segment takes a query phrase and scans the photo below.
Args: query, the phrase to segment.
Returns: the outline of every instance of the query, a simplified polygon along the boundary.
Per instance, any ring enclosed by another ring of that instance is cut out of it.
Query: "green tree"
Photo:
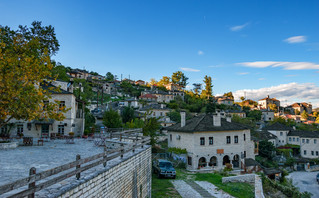
[[[176,122],[180,122],[181,118],[180,113],[175,110],[172,111],[168,113],[167,114],[167,115],[171,120]]]
[[[123,122],[124,123],[129,122],[134,119],[134,109],[131,107],[125,107],[122,112],[121,115]]]
[[[86,104],[90,103],[88,102],[94,99],[94,93],[90,84],[84,79],[76,79],[78,78],[74,79],[74,85],[73,83],[74,88],[73,92],[76,97],[77,98],[83,101],[85,101]]]
[[[271,160],[273,156],[274,151],[276,151],[276,149],[274,145],[270,142],[264,140],[259,142],[259,155],[268,159]]]
[[[158,82],[153,78],[151,78],[149,83],[147,84],[150,86],[158,85],[157,84]]]
[[[52,77],[56,78],[56,79],[68,82],[70,79],[67,73],[67,72],[71,70],[70,69],[64,66],[60,63],[55,64],[55,62],[53,62],[54,67],[53,68],[51,71],[51,73]]]
[[[239,98],[243,101],[241,102],[244,102],[245,98],[246,97],[242,96]]]
[[[22,120],[45,119],[50,118],[58,120],[62,120],[66,117],[62,114],[68,110],[60,111],[58,102],[49,102],[44,110],[44,101],[48,101],[51,97],[51,91],[37,85],[42,85],[50,80],[43,80],[52,78],[51,70],[53,69],[53,65],[51,61],[51,56],[55,55],[59,49],[59,45],[53,26],[42,26],[40,22],[34,21],[30,27],[20,25],[18,30],[12,30],[7,26],[0,26],[0,112],[0,127],[4,126],[12,119]]]
[[[247,117],[249,117],[253,119],[255,121],[260,121],[261,119],[262,112],[258,110],[252,110],[254,111],[249,111],[247,115]]]
[[[204,78],[203,82],[205,83],[205,89],[202,91],[201,96],[202,98],[206,98],[208,99],[212,97],[212,87],[213,87],[212,83],[212,79],[211,77],[206,75]]]
[[[318,112],[314,111],[316,112],[313,112],[313,116],[316,117],[318,117],[319,116]]]
[[[315,123],[318,124],[319,124],[319,115],[316,119]]]
[[[306,120],[307,120],[309,116],[307,112],[305,110],[301,113],[301,117]]]
[[[216,111],[216,100],[212,98],[211,97],[208,101],[206,108],[206,113],[215,113]]]
[[[188,77],[186,77],[184,73],[180,71],[175,72],[173,73],[171,78],[172,82],[172,83],[177,84],[183,88],[185,88],[187,84]]]
[[[136,118],[134,120],[133,118],[130,122],[126,122],[125,127],[126,128],[143,128],[144,126],[144,121],[140,119]]]
[[[111,72],[107,72],[106,75],[106,80],[109,81],[114,81],[115,79],[114,80],[114,76]]]
[[[122,123],[121,116],[115,111],[111,109],[111,110],[105,112],[103,116],[103,123],[106,127],[111,128],[118,128],[122,127]]]
[[[193,89],[196,95],[199,95],[201,90],[201,84],[199,83],[195,83],[193,84],[194,88],[195,89]]]
[[[161,125],[160,124],[157,118],[152,117],[145,120],[143,130],[143,135],[145,136],[149,136],[151,139],[151,145],[154,146],[157,140],[157,135],[156,133],[159,129]]]
[[[300,111],[297,109],[294,110],[295,115],[300,115]]]
[[[96,119],[95,118],[92,114],[89,109],[85,108],[85,128],[84,132],[87,134],[92,133],[90,132],[95,132],[91,130],[94,129]]]

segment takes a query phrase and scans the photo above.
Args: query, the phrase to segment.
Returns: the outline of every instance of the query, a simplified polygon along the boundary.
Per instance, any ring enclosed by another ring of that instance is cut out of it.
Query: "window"
[[[58,134],[64,135],[64,125],[58,125]]]
[[[192,165],[192,157],[188,156],[187,162],[188,160],[188,165]]]
[[[246,151],[244,151],[244,158],[246,158]]]
[[[317,139],[314,139],[314,144],[318,143],[317,142]]]
[[[305,149],[304,151],[304,155],[307,155],[307,151]]]
[[[234,142],[237,143],[238,143],[238,136],[234,136]]]
[[[160,116],[163,116],[163,112],[160,112]]]
[[[231,143],[231,138],[232,137],[228,136],[226,138],[226,143],[229,144]]]
[[[205,145],[205,139],[206,138],[202,137],[200,139],[200,145]]]
[[[24,125],[21,124],[17,125],[17,134],[18,136],[22,136],[23,134],[23,126]]]
[[[290,143],[292,140],[292,138],[290,136],[289,139]]]
[[[244,136],[244,142],[246,139],[246,137],[244,133],[243,138]]]
[[[311,151],[311,155],[314,155],[314,151]]]
[[[299,142],[299,138],[297,138],[297,142]]]
[[[306,143],[309,144],[309,139],[306,139]]]
[[[180,135],[176,135],[176,140],[181,140],[181,136]]]
[[[1,128],[1,133],[3,134],[7,132],[7,126],[6,125],[2,127]]]
[[[293,137],[293,142],[295,142],[295,137]]]
[[[61,110],[65,108],[65,101],[60,101],[59,106],[60,111]]]
[[[280,136],[283,136],[283,132],[280,132]]]
[[[213,145],[213,137],[209,137],[209,145]]]
[[[302,139],[302,143],[305,143],[305,139]]]
[[[172,134],[170,134],[170,141],[172,141]]]
[[[155,116],[155,112],[153,112],[153,116]]]
[[[316,150],[316,156],[318,156],[319,154],[318,150],[317,152]]]

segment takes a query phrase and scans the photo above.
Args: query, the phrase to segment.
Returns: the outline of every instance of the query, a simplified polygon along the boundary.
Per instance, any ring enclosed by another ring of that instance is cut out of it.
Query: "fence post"
[[[103,166],[106,167],[107,163],[106,159],[107,161],[107,149],[105,145],[104,147],[104,153],[103,160],[104,158]]]
[[[34,167],[30,168],[29,172],[29,176],[35,175],[36,173],[36,169],[37,168]],[[35,182],[33,182],[29,184],[28,188],[30,189],[35,188]],[[34,198],[35,197],[35,193],[31,193],[33,194],[28,195],[28,198]]]
[[[81,173],[77,173],[76,176],[77,180],[81,179],[80,178]],[[76,161],[79,161],[81,158],[79,154],[77,155],[76,156]],[[79,169],[81,166],[82,165],[78,165],[77,164],[76,169]]]
[[[124,150],[124,144],[122,142],[121,147],[121,158],[123,158]]]

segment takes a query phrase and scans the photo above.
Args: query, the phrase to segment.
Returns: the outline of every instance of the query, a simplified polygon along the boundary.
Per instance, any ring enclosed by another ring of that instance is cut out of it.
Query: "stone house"
[[[141,80],[138,80],[134,82],[136,83],[134,84],[144,86],[146,85],[145,81]]]
[[[290,111],[290,113],[295,114],[295,112],[296,110],[300,112],[301,114],[304,110],[305,111],[309,114],[313,113],[312,112],[312,105],[310,103],[306,103],[305,102],[301,103],[295,103],[287,107],[286,108],[287,111]]]
[[[317,132],[307,131],[297,131],[293,130],[289,132],[287,138],[287,142],[288,144],[299,145],[300,147],[300,153],[301,157],[306,158],[313,158],[311,159],[318,158],[319,156],[319,135]]]
[[[260,108],[261,109],[267,109],[269,108],[269,104],[275,104],[279,109],[280,105],[280,101],[275,98],[270,98],[269,95],[267,97],[262,99],[258,100],[258,105]]]
[[[218,104],[222,104],[232,106],[234,103],[234,99],[229,98],[231,97],[220,96],[215,98],[218,100],[217,101]]]
[[[159,122],[160,120],[161,122],[161,118],[163,118],[167,116],[167,113],[169,113],[171,109],[167,108],[165,104],[150,104],[150,105],[143,107],[137,111],[140,112],[138,113],[144,114],[148,112],[149,112],[149,115],[145,116],[148,118],[154,117],[155,118],[160,118]]]
[[[89,74],[86,70],[76,69],[72,69],[71,71],[67,73],[69,75],[74,78],[83,79],[87,80],[89,76],[90,78],[91,74]]]
[[[172,83],[168,83],[170,84],[165,85],[165,87],[167,90],[174,91],[178,91],[182,90],[182,87],[180,85]]]
[[[287,137],[288,133],[293,129],[285,125],[281,124],[277,122],[273,124],[269,126],[266,126],[265,130],[273,134],[273,135],[277,136],[276,141],[277,142],[273,145],[277,147],[279,146],[282,146],[288,143],[287,141]]]
[[[250,138],[250,129],[237,123],[231,122],[231,117],[221,118],[220,113],[214,114],[204,114],[196,116],[189,120],[185,121],[185,112],[181,112],[181,124],[176,124],[167,128],[168,134],[168,147],[175,147],[187,150],[187,169],[193,171],[201,169],[215,170],[219,170],[224,168],[226,164],[231,164],[235,168],[241,168],[244,164],[244,158],[250,158],[255,159],[254,148],[254,143]]]
[[[66,118],[62,121],[57,121],[52,119],[42,120],[34,120],[30,121],[22,120],[11,120],[10,123],[14,125],[9,132],[11,137],[16,137],[22,135],[26,137],[41,138],[47,138],[52,136],[61,135],[68,135],[69,132],[74,132],[75,136],[79,136],[83,135],[84,129],[84,120],[85,122],[84,113],[84,102],[77,100],[73,93],[70,83],[68,88],[68,82],[56,81],[46,86],[42,86],[42,88],[50,90],[52,98],[48,101],[59,101],[61,107],[69,108],[71,109],[64,114]],[[53,91],[49,88],[56,88],[56,86],[60,86],[60,92]],[[2,132],[8,130],[6,126],[1,129]]]
[[[271,121],[275,120],[274,119],[274,111],[273,111],[268,108],[269,109],[261,109],[262,114],[261,119],[262,120],[266,122]]]

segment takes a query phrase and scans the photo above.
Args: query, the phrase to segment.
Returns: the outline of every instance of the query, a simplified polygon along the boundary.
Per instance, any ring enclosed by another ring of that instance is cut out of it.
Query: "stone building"
[[[319,135],[317,132],[307,131],[295,131],[293,130],[289,132],[287,136],[287,142],[288,144],[299,145],[300,147],[300,153],[301,157],[306,158],[313,158],[311,159],[318,158],[319,156]]]
[[[276,140],[276,141],[274,146],[279,147],[277,146],[282,146],[286,144],[287,144],[287,137],[288,133],[293,129],[285,125],[281,124],[277,122],[275,123],[271,125],[266,127],[265,130],[271,133],[277,137]]]
[[[70,110],[65,113],[65,119],[62,121],[57,121],[52,119],[42,120],[33,120],[29,121],[12,119],[8,125],[1,128],[1,132],[9,130],[10,136],[15,137],[23,135],[24,137],[45,138],[58,135],[68,135],[69,132],[74,132],[74,136],[81,136],[84,131],[84,120],[85,122],[84,113],[84,103],[76,98],[73,93],[72,85],[66,82],[60,81],[55,81],[46,86],[42,86],[43,89],[47,89],[52,93],[51,98],[48,102],[59,101],[61,107],[65,106],[66,109],[70,108]],[[52,88],[57,88],[55,87],[60,87],[60,92],[52,91]]]
[[[260,108],[261,109],[268,109],[270,104],[275,104],[279,109],[280,105],[280,101],[275,98],[270,98],[269,95],[267,97],[262,99],[258,100],[258,105]]]
[[[231,122],[231,117],[221,118],[220,113],[214,114],[207,114],[199,115],[189,120],[185,121],[185,113],[182,111],[181,118],[181,124],[174,125],[167,128],[168,132],[168,147],[175,147],[187,150],[187,170],[194,170],[203,169],[218,170],[224,168],[227,163],[232,164],[233,168],[240,168],[243,166],[245,157],[255,159],[254,147],[254,143],[251,139],[250,134],[250,129],[237,123]]]

